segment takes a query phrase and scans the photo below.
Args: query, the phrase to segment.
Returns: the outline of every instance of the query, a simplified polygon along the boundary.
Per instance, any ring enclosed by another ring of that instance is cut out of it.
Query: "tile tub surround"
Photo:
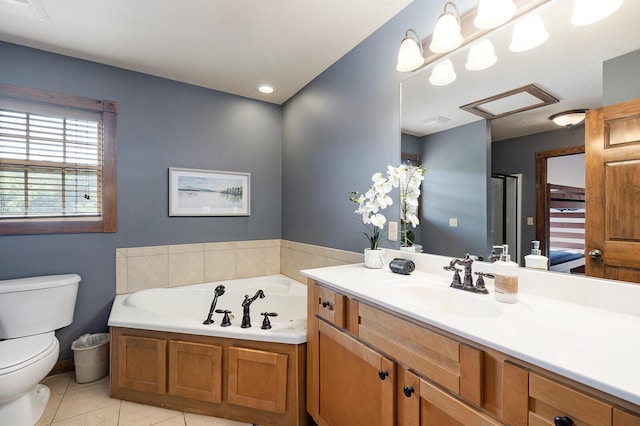
[[[124,294],[150,288],[162,288],[275,274],[282,274],[301,282],[306,282],[305,278],[300,274],[299,270],[363,262],[363,254],[283,240],[262,240],[171,245],[127,248],[116,248],[116,294]]]
[[[109,376],[94,382],[83,384],[76,383],[72,372],[47,377],[41,382],[51,388],[51,395],[44,413],[35,426],[43,426],[145,426],[150,425],[165,426],[251,426],[246,423],[155,407],[117,399],[109,397]]]

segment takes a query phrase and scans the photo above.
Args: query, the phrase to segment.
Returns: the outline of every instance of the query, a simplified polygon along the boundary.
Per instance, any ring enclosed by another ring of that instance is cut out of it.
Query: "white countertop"
[[[494,300],[492,279],[484,279],[491,294],[481,295],[450,288],[452,273],[441,270],[452,258],[442,256],[410,254],[388,249],[384,269],[368,269],[361,264],[307,270],[301,271],[304,275],[333,288],[460,336],[631,402],[640,406],[640,285],[520,269],[518,304],[505,304]],[[408,297],[405,291],[408,286],[413,291],[418,288],[444,295],[446,301],[452,297],[455,305],[443,310],[438,306],[442,301],[430,300],[426,301]],[[416,264],[416,271],[408,276],[391,273],[387,266],[393,257],[411,258]],[[474,271],[492,272],[493,264],[474,261]],[[473,313],[476,307],[480,308],[480,316]]]

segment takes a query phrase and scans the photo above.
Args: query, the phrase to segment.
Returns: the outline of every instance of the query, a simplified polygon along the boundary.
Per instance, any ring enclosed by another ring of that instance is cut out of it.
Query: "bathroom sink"
[[[413,306],[450,315],[470,317],[495,317],[501,315],[501,311],[494,300],[487,295],[477,294],[472,293],[447,287],[442,289],[418,285],[410,285],[406,286],[400,286],[395,289],[397,295],[403,302]]]

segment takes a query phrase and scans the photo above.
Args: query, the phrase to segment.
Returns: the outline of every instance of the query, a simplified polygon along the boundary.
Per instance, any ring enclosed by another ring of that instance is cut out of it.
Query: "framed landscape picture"
[[[177,168],[169,168],[169,216],[250,216],[250,174],[233,172]]]

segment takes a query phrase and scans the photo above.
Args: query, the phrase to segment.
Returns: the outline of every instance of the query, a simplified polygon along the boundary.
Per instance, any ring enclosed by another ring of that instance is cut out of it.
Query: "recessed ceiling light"
[[[270,94],[274,92],[275,90],[276,89],[272,86],[268,84],[261,84],[257,86],[257,90],[262,93],[266,94]]]

